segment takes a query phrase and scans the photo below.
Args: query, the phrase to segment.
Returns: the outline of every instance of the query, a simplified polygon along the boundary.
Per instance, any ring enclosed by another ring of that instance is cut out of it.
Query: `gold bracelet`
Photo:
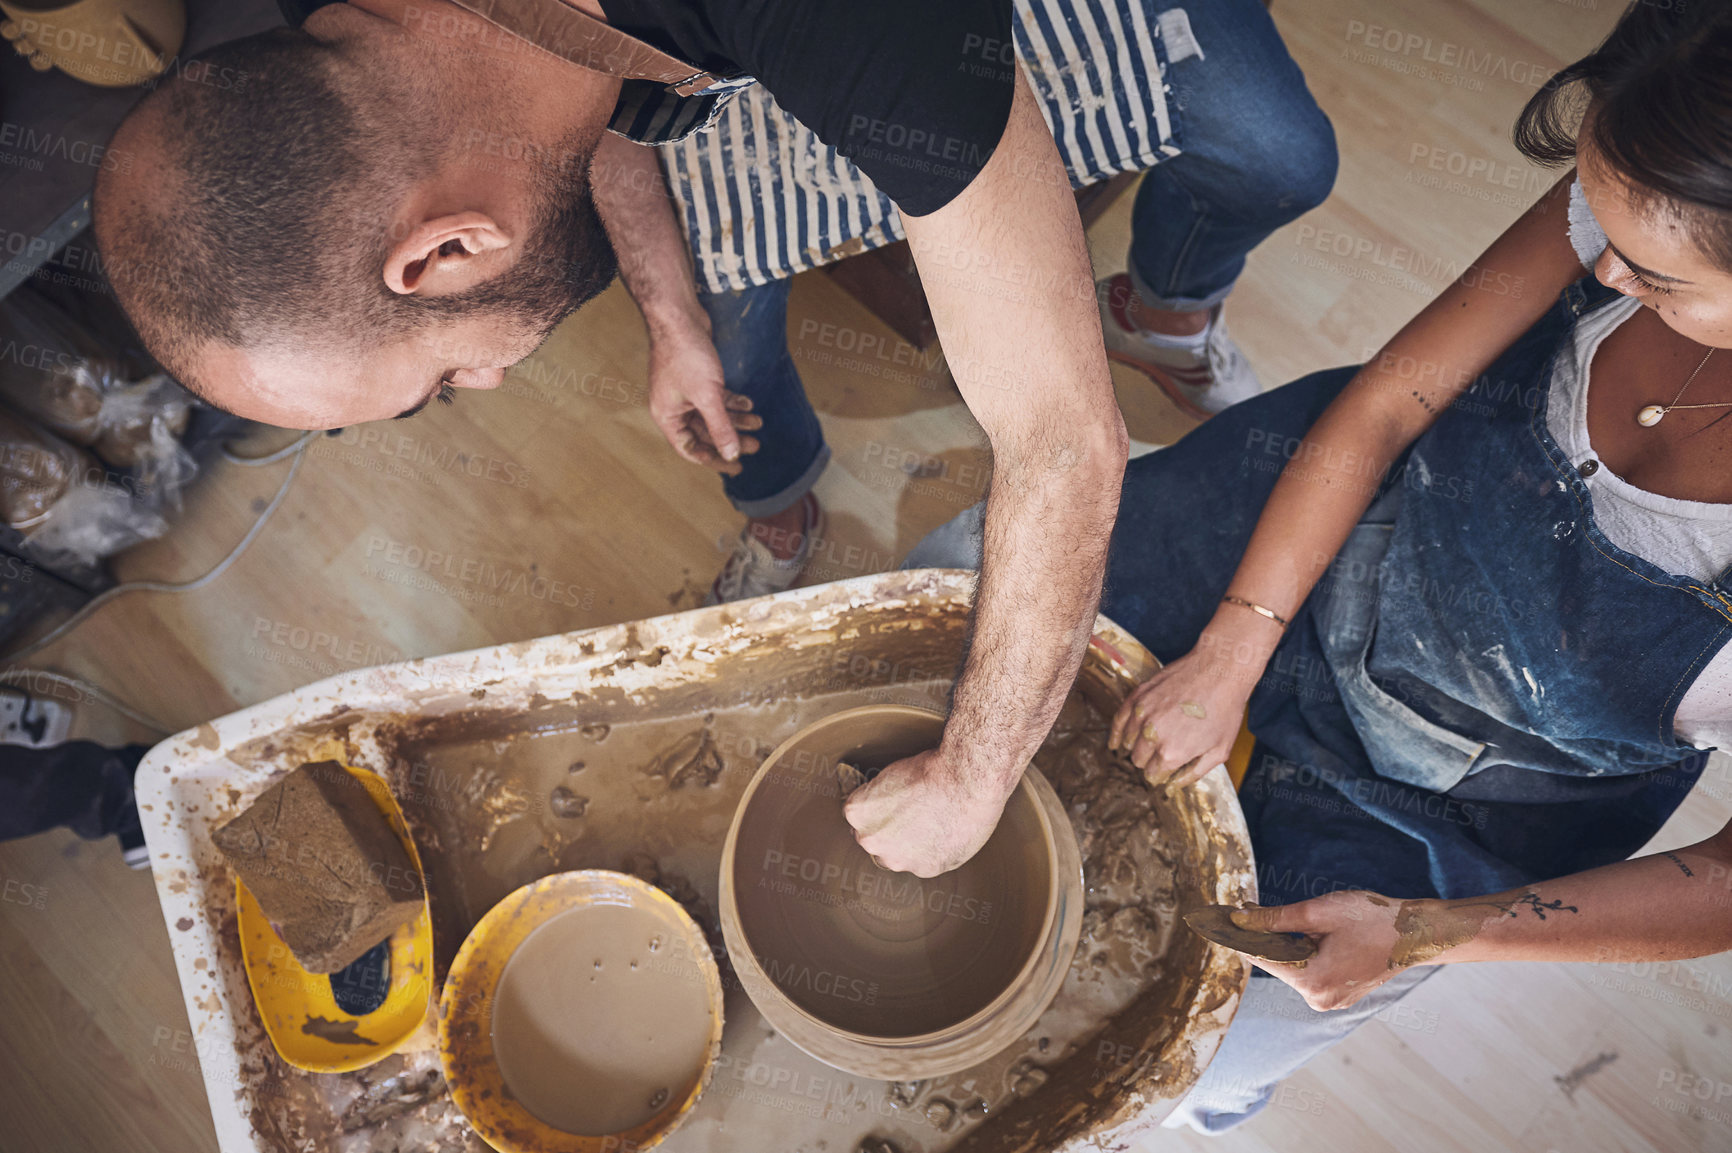
[[[1289,626],[1290,622],[1268,608],[1232,594],[1227,594],[1221,598],[1223,603],[1233,604],[1246,608],[1275,623],[1284,630]]]

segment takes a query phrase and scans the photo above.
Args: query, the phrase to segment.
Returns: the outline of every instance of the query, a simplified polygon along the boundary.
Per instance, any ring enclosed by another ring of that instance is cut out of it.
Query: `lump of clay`
[[[329,974],[344,969],[416,915],[422,908],[422,878],[384,815],[362,784],[334,760],[302,765],[265,791],[248,809],[213,833],[213,841],[242,879],[300,964],[310,972]]]
[[[53,507],[81,476],[86,475],[95,467],[90,457],[36,424],[0,408],[0,520],[13,529],[29,530],[49,519]]]

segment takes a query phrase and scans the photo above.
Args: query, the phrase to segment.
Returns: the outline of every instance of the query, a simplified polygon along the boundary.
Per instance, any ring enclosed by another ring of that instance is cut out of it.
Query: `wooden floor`
[[[738,524],[709,475],[677,462],[650,424],[643,401],[644,339],[633,306],[617,287],[572,320],[495,395],[466,394],[407,423],[359,428],[317,442],[280,511],[240,563],[209,587],[185,596],[142,594],[122,599],[29,663],[90,679],[174,731],[348,668],[656,615],[697,603]],[[1258,250],[1229,308],[1233,326],[1269,384],[1364,357],[1511,221],[1550,179],[1525,167],[1507,140],[1512,115],[1546,74],[1591,48],[1617,18],[1613,0],[1283,0],[1275,15],[1341,138],[1342,174],[1330,202]],[[1162,1135],[1146,1148],[1297,1153],[1732,1150],[1732,957],[1671,966],[1491,965],[1447,969],[1403,1004],[1300,1073],[1261,1117],[1224,1140]],[[150,876],[125,870],[112,846],[49,835],[0,847],[0,1145],[9,1153],[81,1150],[186,1153],[214,1148],[207,1105]],[[821,275],[797,282],[790,315],[793,347],[836,454],[819,490],[832,515],[822,580],[888,568],[925,532],[981,496],[990,466],[981,438],[937,361],[905,346]],[[202,574],[234,545],[276,489],[286,465],[250,469],[224,464],[193,494],[174,534],[122,559],[123,577],[179,580]],[[417,588],[396,544],[494,567],[548,577],[564,594],[497,596],[453,578]],[[1720,759],[1660,839],[1679,844],[1709,833],[1732,813],[1732,770]],[[1144,381],[1122,372],[1119,391],[1135,439],[1162,444],[1189,427]],[[1128,199],[1091,231],[1098,272],[1121,269],[1128,236]],[[111,741],[154,739],[89,699],[78,704],[75,733]],[[858,355],[861,335],[879,338],[882,355]],[[288,442],[274,433],[248,447],[259,452]]]

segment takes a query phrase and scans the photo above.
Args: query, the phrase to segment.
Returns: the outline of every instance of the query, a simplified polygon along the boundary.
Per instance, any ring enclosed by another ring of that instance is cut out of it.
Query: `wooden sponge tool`
[[[249,808],[215,831],[212,838],[299,962],[310,973],[332,973],[342,970],[419,913],[423,906],[423,880],[401,841],[362,783],[336,761],[303,764],[262,793]]]

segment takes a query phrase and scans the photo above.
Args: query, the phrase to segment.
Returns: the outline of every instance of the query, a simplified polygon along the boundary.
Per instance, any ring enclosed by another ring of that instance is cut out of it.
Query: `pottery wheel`
[[[889,1038],[927,1035],[962,1022],[991,1003],[1015,980],[1044,933],[1052,876],[1038,816],[1025,790],[1018,790],[985,848],[959,869],[931,880],[881,869],[858,844],[844,816],[840,761],[871,771],[936,744],[943,725],[937,718],[901,717],[889,725],[875,717],[821,735],[826,747],[790,749],[753,792],[741,822],[733,879],[742,926],[765,973],[797,1006],[831,1027],[871,1037]]]

